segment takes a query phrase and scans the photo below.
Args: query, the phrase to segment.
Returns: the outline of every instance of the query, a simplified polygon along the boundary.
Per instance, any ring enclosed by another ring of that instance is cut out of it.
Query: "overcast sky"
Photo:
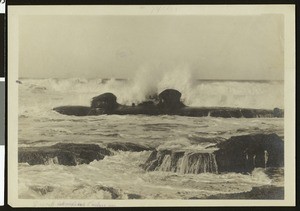
[[[176,67],[185,66],[195,73],[195,77],[202,79],[245,79],[282,80],[284,64],[283,27],[283,16],[277,15],[229,16],[178,16],[172,15],[164,16],[72,16],[58,15],[54,16],[43,15],[21,16],[19,20],[19,77],[42,78],[52,77],[57,78],[79,77],[92,78],[96,77],[103,78],[131,78],[142,69],[148,69],[153,72],[171,70]]]

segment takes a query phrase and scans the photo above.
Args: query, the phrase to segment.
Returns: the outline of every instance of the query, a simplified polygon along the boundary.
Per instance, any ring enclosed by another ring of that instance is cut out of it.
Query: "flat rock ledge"
[[[102,160],[105,156],[113,154],[110,151],[95,144],[85,144],[63,143],[58,143],[52,146],[42,147],[20,147],[18,153],[18,163],[27,163],[30,165],[61,164],[59,165],[73,166],[83,164],[88,164],[95,160]]]

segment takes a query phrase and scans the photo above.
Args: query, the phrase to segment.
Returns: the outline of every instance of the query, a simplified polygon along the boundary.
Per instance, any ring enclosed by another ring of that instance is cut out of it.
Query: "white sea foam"
[[[119,199],[125,199],[132,194],[145,199],[177,199],[175,198],[187,199],[194,196],[201,197],[222,193],[236,193],[250,190],[254,186],[265,185],[270,184],[270,179],[264,174],[263,169],[255,169],[253,173],[248,175],[236,173],[218,174],[207,173],[197,174],[186,174],[160,171],[146,172],[141,169],[139,165],[145,162],[151,152],[119,152],[100,161],[95,161],[86,166],[86,164],[75,166],[49,165],[43,165],[31,166],[24,164],[19,164],[19,198],[56,198],[65,199],[70,198],[109,199],[116,197]]]

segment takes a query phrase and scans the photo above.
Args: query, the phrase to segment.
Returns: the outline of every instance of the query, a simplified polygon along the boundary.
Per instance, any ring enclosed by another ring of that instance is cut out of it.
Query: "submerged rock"
[[[52,164],[50,163],[57,164],[71,166],[82,164],[88,164],[95,160],[99,160],[103,159],[107,155],[111,155],[111,152],[109,150],[102,148],[95,144],[83,144],[64,143],[60,143],[47,147],[20,147],[18,153],[18,163],[27,163],[30,165],[35,165]]]
[[[123,142],[115,142],[107,144],[107,148],[114,149],[112,150],[118,151],[116,150],[125,151],[130,151],[135,152],[146,151],[153,150],[152,148],[145,146],[133,143],[127,142],[121,143]]]
[[[284,164],[284,143],[278,135],[274,134],[257,134],[253,135],[248,135],[238,136],[232,137],[226,141],[215,145],[220,149],[215,152],[219,171],[222,172],[251,172],[254,168],[259,167],[265,168],[266,167],[282,167]]]

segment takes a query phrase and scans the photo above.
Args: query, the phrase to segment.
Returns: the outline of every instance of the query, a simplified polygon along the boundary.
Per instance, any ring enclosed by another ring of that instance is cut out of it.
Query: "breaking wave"
[[[65,99],[64,95],[72,95],[72,100],[66,103],[81,105],[89,105],[90,100],[93,96],[101,94],[105,92],[113,92],[117,97],[119,103],[131,105],[133,103],[138,103],[147,99],[147,96],[159,93],[165,89],[170,88],[179,90],[182,94],[182,101],[189,106],[216,106],[237,107],[260,108],[272,109],[276,107],[283,108],[284,104],[283,96],[284,94],[283,81],[257,81],[201,80],[195,79],[194,75],[188,71],[174,70],[176,71],[168,72],[158,76],[148,71],[142,70],[133,79],[103,79],[99,78],[89,79],[79,78],[59,79],[55,78],[45,79],[20,79],[22,84],[19,84],[21,90],[29,92],[32,94],[53,94],[53,96],[63,94],[60,99],[61,105],[64,105]]]

